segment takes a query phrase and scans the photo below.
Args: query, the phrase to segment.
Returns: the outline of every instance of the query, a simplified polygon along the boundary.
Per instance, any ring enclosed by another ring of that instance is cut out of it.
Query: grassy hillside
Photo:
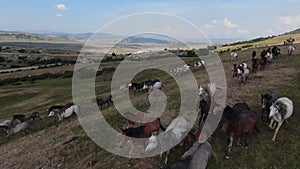
[[[102,149],[91,140],[82,129],[76,118],[67,119],[56,125],[54,118],[48,118],[46,110],[50,105],[66,103],[72,101],[71,84],[71,78],[37,80],[35,83],[25,82],[18,86],[5,85],[0,87],[0,121],[11,118],[12,114],[21,114],[32,111],[41,111],[43,119],[30,124],[32,128],[28,135],[18,134],[14,135],[9,139],[5,139],[5,134],[0,132],[0,168],[81,168],[120,169],[127,168],[127,158],[116,156]],[[250,75],[249,81],[240,87],[236,78],[231,78],[231,67],[233,63],[247,62],[250,66],[249,57],[253,49],[239,51],[240,58],[236,62],[231,62],[228,52],[220,56],[222,60],[227,79],[227,104],[232,105],[239,101],[245,101],[254,110],[260,113],[260,95],[269,90],[277,91],[280,96],[287,96],[294,101],[295,110],[288,124],[284,124],[280,130],[275,144],[271,141],[274,131],[269,129],[266,123],[259,122],[261,132],[254,132],[250,139],[250,145],[249,149],[233,145],[231,160],[224,159],[228,144],[226,136],[217,130],[210,140],[217,158],[209,161],[208,168],[212,169],[223,168],[227,169],[242,168],[252,169],[269,168],[289,169],[300,168],[299,156],[300,144],[299,126],[300,114],[296,112],[300,107],[300,91],[299,87],[300,79],[300,71],[298,67],[300,63],[300,53],[298,49],[293,56],[286,56],[287,46],[280,46],[282,55],[271,63],[265,70]],[[180,99],[177,84],[167,73],[156,70],[150,70],[139,73],[133,81],[141,81],[153,78],[159,78],[165,85],[163,90],[168,98],[167,109],[161,117],[162,124],[166,127],[178,113]],[[108,123],[118,131],[125,126],[121,116],[113,106],[104,106],[103,113]],[[98,97],[109,94],[112,72],[107,72],[97,78],[95,91]],[[134,159],[132,169],[152,169],[162,164],[163,160],[158,156],[142,159]],[[136,96],[130,96],[133,105],[138,109],[144,111],[150,106],[145,93],[141,93]],[[208,76],[205,70],[193,70],[199,84],[209,82]],[[177,159],[183,154],[184,150],[177,149],[170,155],[170,161]],[[188,63],[192,64],[199,58],[182,58]],[[110,66],[117,66],[119,62],[106,64]],[[256,48],[257,53],[264,48]],[[298,44],[296,49],[300,48]]]
[[[294,38],[295,40],[295,44],[300,38],[300,29],[298,29],[281,35],[276,36],[262,37],[254,39],[248,41],[244,41],[226,45],[220,46],[216,49],[219,51],[225,51],[229,49],[231,50],[242,49],[253,48],[270,46],[275,45],[282,45],[285,39]]]

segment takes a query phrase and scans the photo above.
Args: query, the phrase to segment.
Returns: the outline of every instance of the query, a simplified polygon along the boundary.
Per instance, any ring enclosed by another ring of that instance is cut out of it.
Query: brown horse
[[[198,128],[195,132],[191,133],[193,132],[189,132],[185,137],[179,144],[179,145],[185,147],[183,148],[187,149],[193,146],[193,145],[199,138],[200,134],[202,130],[202,128]]]
[[[132,127],[125,129],[121,129],[122,131],[122,135],[121,140],[119,144],[119,147],[122,148],[129,139],[133,142],[130,152],[130,157],[128,161],[128,165],[131,166],[131,158],[133,150],[136,144],[142,144],[145,148],[145,141],[143,141],[135,139],[133,138],[148,138],[151,136],[152,132],[159,131],[160,129],[164,131],[165,131],[165,129],[160,122],[160,119],[158,118],[151,122],[145,123],[138,127]]]
[[[126,112],[125,114],[124,112],[124,118],[123,120],[127,123],[127,127],[126,128],[134,127],[135,126],[142,121],[143,117],[144,117],[144,113],[143,112],[139,112],[133,113]]]
[[[225,132],[229,131],[230,141],[230,142],[227,154],[226,154],[225,158],[228,159],[230,158],[230,154],[234,138],[237,137],[238,139],[237,145],[239,146],[241,145],[240,141],[242,136],[246,135],[247,137],[251,132],[252,134],[252,132],[254,128],[258,131],[259,131],[256,126],[258,118],[257,112],[247,109],[247,107],[242,108],[242,106],[238,111],[234,111],[230,114],[224,113],[221,122],[222,122],[221,127],[221,131]],[[248,138],[249,140],[248,136],[246,140],[246,142],[245,146],[248,147]]]

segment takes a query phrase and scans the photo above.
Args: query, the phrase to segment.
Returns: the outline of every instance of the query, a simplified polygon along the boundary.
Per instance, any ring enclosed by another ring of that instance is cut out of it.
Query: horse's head
[[[149,153],[155,149],[158,145],[158,135],[154,134],[152,134],[150,138],[149,136],[148,143],[145,149],[145,153]]]
[[[142,90],[146,90],[149,86],[148,86],[144,83]]]
[[[261,99],[262,109],[263,112],[265,110],[267,105],[266,106],[267,102],[266,94],[263,95],[261,95]]]
[[[48,115],[48,117],[51,117],[55,115],[55,112],[54,111],[50,111]]]
[[[203,96],[205,93],[205,89],[203,85],[200,85],[199,90],[199,96]]]

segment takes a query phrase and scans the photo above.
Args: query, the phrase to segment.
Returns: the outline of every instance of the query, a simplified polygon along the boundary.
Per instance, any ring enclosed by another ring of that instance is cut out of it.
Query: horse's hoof
[[[230,157],[231,156],[227,155],[226,154],[225,159],[229,160],[227,159],[230,159]]]

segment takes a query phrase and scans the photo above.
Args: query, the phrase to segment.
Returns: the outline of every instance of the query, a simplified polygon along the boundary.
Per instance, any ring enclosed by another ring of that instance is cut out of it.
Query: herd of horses
[[[144,146],[146,155],[155,152],[164,153],[161,151],[167,149],[166,146],[175,144],[187,150],[180,159],[168,163],[168,155],[172,149],[172,147],[166,152],[163,169],[193,169],[206,168],[207,162],[213,154],[213,148],[207,139],[206,132],[202,131],[201,124],[206,122],[208,115],[213,115],[210,111],[210,107],[217,107],[213,99],[218,87],[213,83],[202,85],[199,86],[199,110],[200,114],[199,121],[197,128],[194,132],[189,131],[190,122],[185,116],[179,116],[173,119],[166,129],[158,118],[146,123],[140,123],[143,118],[143,113],[139,112],[133,113],[124,113],[124,120],[127,124],[127,127],[121,130],[122,135],[118,147],[122,149],[129,139],[133,142],[130,152],[131,156],[136,144],[141,144]],[[234,139],[237,138],[237,145],[248,147],[251,133],[255,130],[261,132],[257,125],[260,117],[263,122],[269,122],[269,128],[275,129],[272,141],[275,141],[280,128],[285,121],[293,114],[293,102],[287,97],[280,97],[275,91],[269,91],[261,95],[261,111],[260,115],[249,107],[246,102],[239,102],[231,106],[227,105],[223,110],[222,117],[218,125],[218,129],[226,134],[229,139],[228,149],[225,158],[229,160],[231,153]],[[261,51],[261,59],[256,59],[256,51],[252,52],[252,68],[251,72],[246,63],[236,64],[233,65],[232,76],[239,78],[239,82],[242,83],[246,81],[250,72],[255,73],[259,66],[261,70],[265,68],[265,65],[271,62],[271,59],[278,57],[280,53],[280,49],[275,46],[271,49]],[[39,112],[32,112],[32,113],[12,115],[12,119],[3,121],[0,125],[0,129],[3,129],[7,133],[7,137],[14,133],[25,131],[29,128],[28,121],[32,119],[34,121],[41,118]],[[75,114],[79,117],[81,113],[80,106],[72,103],[68,103],[64,105],[54,105],[48,108],[48,117],[52,117],[57,116],[58,122]],[[163,85],[159,79],[153,79],[138,83],[131,83],[119,89],[127,89],[133,92],[134,96],[138,92],[148,90],[148,94],[155,89],[161,89]],[[111,95],[93,100],[91,104],[97,104],[101,109],[106,104],[113,103],[112,96]],[[182,75],[187,71],[191,69],[191,65],[187,64],[179,68],[172,70],[172,72],[178,75]],[[147,142],[135,142],[132,138],[147,138]],[[195,64],[195,68],[199,68],[203,66],[205,62],[200,61]],[[231,53],[232,61],[239,55]],[[291,55],[295,48],[289,49],[288,54]],[[129,158],[128,165],[132,164],[131,158]],[[245,138],[245,143],[242,142]]]
[[[262,50],[260,54],[260,58],[256,58],[257,53],[255,52],[257,51],[252,51],[251,66],[252,66],[250,70],[250,67],[246,64],[248,63],[233,64],[232,69],[232,77],[237,77],[239,82],[240,87],[241,85],[241,84],[246,82],[249,78],[250,73],[254,74],[255,72],[256,74],[257,70],[261,70],[265,69],[268,64],[270,64],[273,59],[277,58],[280,54],[280,48],[276,46],[273,46],[271,49],[270,47],[266,50]],[[290,56],[295,51],[296,47],[294,46],[289,46],[288,49],[287,54]],[[238,58],[238,54],[236,52],[232,52],[231,55],[231,61],[233,61],[237,59]]]

